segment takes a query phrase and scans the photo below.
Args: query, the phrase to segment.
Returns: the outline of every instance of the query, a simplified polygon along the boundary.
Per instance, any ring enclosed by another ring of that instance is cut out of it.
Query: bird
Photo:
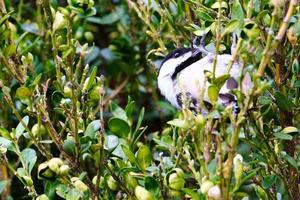
[[[205,73],[213,71],[213,62],[215,58],[215,54],[205,49],[205,35],[203,35],[200,41],[200,45],[198,45],[199,40],[198,38],[194,39],[192,47],[188,48],[183,47],[177,48],[165,56],[160,65],[158,75],[158,87],[162,95],[174,106],[179,109],[186,107],[184,102],[188,102],[188,108],[193,111],[199,111],[202,113],[207,114],[212,108],[212,103],[210,100],[208,93],[208,87],[212,84],[207,81]],[[219,91],[218,98],[218,103],[219,103],[226,107],[231,106],[234,113],[239,113],[240,109],[238,105],[236,96],[232,92],[233,90],[238,88],[238,84],[237,80],[239,79],[242,65],[242,63],[238,61],[234,61],[231,69],[229,73],[229,77]],[[232,54],[222,54],[217,55],[215,77],[219,77],[227,74],[227,67],[232,58]],[[235,46],[234,42],[231,50],[233,51]],[[200,101],[201,94],[204,94],[202,99]]]

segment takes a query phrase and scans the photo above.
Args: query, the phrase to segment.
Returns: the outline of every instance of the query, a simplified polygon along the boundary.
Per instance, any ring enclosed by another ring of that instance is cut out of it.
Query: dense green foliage
[[[69,200],[86,199],[136,199],[140,200],[165,199],[245,199],[300,199],[300,146],[299,142],[300,120],[300,72],[299,59],[300,7],[297,0],[245,0],[219,1],[207,0],[69,0],[65,1],[51,0],[0,0],[0,199],[65,199]],[[187,109],[177,110],[162,99],[157,89],[157,68],[164,55],[176,47],[189,47],[194,35],[200,36],[207,32],[206,48],[217,54],[230,53],[233,31],[238,37],[237,46],[231,58],[243,61],[238,90],[233,90],[242,111],[233,116],[231,108],[225,108],[216,101],[219,89],[230,76],[215,77],[213,72],[207,72],[206,79],[211,84],[208,90],[213,109],[206,115],[193,113]]]

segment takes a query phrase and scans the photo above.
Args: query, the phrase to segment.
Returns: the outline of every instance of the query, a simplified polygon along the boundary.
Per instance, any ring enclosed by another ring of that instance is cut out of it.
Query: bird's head
[[[176,67],[177,67],[182,63],[188,59],[192,54],[192,48],[178,48],[169,53],[164,59],[161,64],[159,70],[159,75],[160,77],[171,76],[175,71]]]

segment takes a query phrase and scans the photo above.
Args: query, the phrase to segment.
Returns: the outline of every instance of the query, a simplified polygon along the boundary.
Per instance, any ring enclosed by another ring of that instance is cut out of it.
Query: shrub
[[[253,1],[210,1],[155,0],[133,1],[77,0],[59,1],[55,0],[27,1],[0,1],[0,78],[0,124],[0,146],[1,170],[0,192],[3,199],[19,198],[32,199],[225,199],[299,199],[299,156],[300,152],[299,139],[300,122],[299,103],[300,82],[299,51],[299,36],[300,28],[298,0],[280,1]],[[229,76],[215,77],[213,72],[208,73],[207,79],[210,83],[209,95],[213,109],[206,115],[185,109],[178,111],[159,98],[157,91],[155,67],[167,52],[177,47],[190,46],[191,35],[202,36],[205,31],[207,48],[216,54],[229,53],[232,42],[232,32],[238,36],[237,46],[232,56],[233,60],[240,59],[243,63],[239,84],[240,88],[233,91],[242,110],[236,115],[232,115],[232,109],[220,105],[214,98]]]

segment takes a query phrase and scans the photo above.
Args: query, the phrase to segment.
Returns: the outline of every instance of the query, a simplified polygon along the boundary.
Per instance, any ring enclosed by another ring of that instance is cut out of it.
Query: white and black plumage
[[[190,102],[190,109],[197,110],[199,106],[199,100],[201,95],[201,91],[205,89],[203,101],[205,108],[200,108],[201,113],[207,111],[211,105],[208,95],[207,90],[210,84],[207,81],[205,84],[205,71],[213,72],[213,62],[215,54],[207,52],[201,43],[200,47],[188,48],[178,48],[168,54],[163,60],[159,69],[158,80],[158,87],[162,95],[174,106],[181,109],[183,103],[182,99],[185,98]],[[230,72],[230,77],[220,90],[217,100],[225,106],[232,105],[235,113],[239,112],[235,96],[230,93],[230,91],[238,87],[237,80],[240,75],[241,67],[239,62],[234,62]],[[217,62],[215,76],[216,77],[227,74],[227,66],[233,55],[227,54],[217,55]],[[206,56],[202,57],[203,52]]]

